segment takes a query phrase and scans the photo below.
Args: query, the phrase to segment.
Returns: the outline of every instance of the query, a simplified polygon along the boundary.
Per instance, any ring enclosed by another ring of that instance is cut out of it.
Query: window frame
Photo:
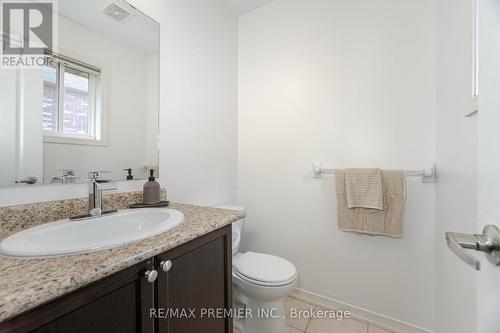
[[[470,117],[476,115],[479,111],[479,48],[478,29],[479,23],[478,0],[468,0],[466,13],[468,14],[465,30],[466,30],[466,35],[465,70],[465,90],[464,94],[465,98],[465,104],[464,117]]]
[[[49,62],[55,64],[57,81],[56,83],[58,104],[57,111],[57,130],[43,130],[44,143],[53,143],[79,145],[106,146],[107,144],[105,133],[105,113],[103,99],[104,92],[103,77],[103,70],[100,68],[75,59],[52,53],[47,55]],[[81,135],[62,132],[64,117],[64,76],[66,67],[85,73],[89,75],[89,98],[90,118],[89,123],[90,135]]]

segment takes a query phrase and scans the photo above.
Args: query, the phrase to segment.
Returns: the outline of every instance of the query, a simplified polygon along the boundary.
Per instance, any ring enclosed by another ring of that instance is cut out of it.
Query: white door
[[[500,227],[500,0],[478,0],[479,13],[479,105],[478,122],[479,126],[478,169],[478,222],[477,229],[480,233],[486,224],[493,224]],[[500,333],[500,266],[496,266],[488,262],[483,254],[478,252],[473,254],[481,260],[481,271],[477,273],[478,308],[477,317],[478,333]]]

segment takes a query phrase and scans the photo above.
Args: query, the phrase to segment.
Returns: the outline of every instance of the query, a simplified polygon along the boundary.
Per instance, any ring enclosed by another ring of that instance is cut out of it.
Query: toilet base
[[[285,316],[284,302],[283,299],[273,302],[262,302],[248,299],[236,291],[234,292],[234,308],[241,308],[240,314],[246,314],[240,318],[234,318],[234,328],[238,330],[241,333],[286,333],[287,327]]]
[[[233,269],[233,278],[234,322],[235,328],[241,333],[287,333],[287,326],[285,317],[284,300],[297,284],[298,278],[295,267],[290,263],[281,258],[255,253],[250,253],[251,263],[258,266],[258,262],[263,258],[264,262],[272,262],[277,263],[277,266],[286,266],[288,269],[285,274],[279,274],[281,282],[265,284],[262,279],[255,278],[259,273],[259,268],[254,269],[257,273],[249,276],[244,274],[240,271]],[[233,264],[237,260],[242,258],[237,253],[234,257]]]

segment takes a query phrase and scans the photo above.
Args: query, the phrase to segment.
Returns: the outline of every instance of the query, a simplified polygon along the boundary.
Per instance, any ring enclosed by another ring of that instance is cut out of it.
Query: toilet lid
[[[271,285],[283,285],[291,282],[295,280],[297,276],[297,272],[295,266],[287,260],[276,256],[251,252],[247,252],[234,259],[233,266],[236,273],[243,278],[248,278],[248,280]]]

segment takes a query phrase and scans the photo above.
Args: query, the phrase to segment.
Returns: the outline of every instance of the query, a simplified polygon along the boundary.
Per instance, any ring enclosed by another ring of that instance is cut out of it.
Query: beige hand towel
[[[406,175],[404,171],[395,171],[381,170],[384,201],[384,211],[366,208],[348,208],[347,199],[345,175],[345,170],[336,170],[337,210],[337,218],[338,228],[343,231],[374,235],[383,235],[396,238],[403,237],[404,215],[406,200]]]
[[[345,169],[345,175],[346,191],[348,208],[368,208],[380,210],[384,210],[383,201],[382,178],[380,169]]]

